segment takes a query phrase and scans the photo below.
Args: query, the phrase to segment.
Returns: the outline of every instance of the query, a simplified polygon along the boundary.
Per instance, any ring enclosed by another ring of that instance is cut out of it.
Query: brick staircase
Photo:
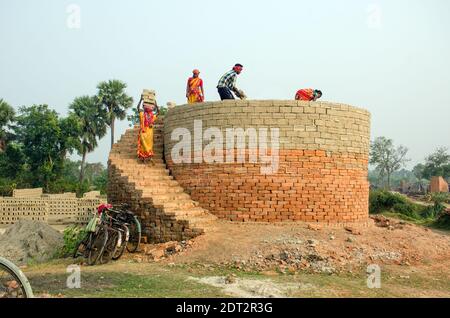
[[[113,147],[110,154],[108,162],[109,179],[108,186],[108,201],[113,204],[126,202],[131,205],[132,210],[136,212],[142,221],[143,231],[149,242],[158,243],[170,241],[180,241],[190,239],[206,232],[214,227],[216,217],[200,207],[198,203],[193,200],[170,174],[164,161],[163,150],[163,119],[160,118],[154,128],[154,166],[150,163],[142,164],[136,156],[138,128],[129,129]]]

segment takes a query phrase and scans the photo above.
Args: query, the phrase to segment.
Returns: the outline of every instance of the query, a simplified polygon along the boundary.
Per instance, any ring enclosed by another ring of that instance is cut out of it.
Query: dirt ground
[[[69,259],[24,268],[38,295],[46,297],[450,297],[450,236],[448,232],[442,232],[388,218],[388,226],[381,227],[374,225],[362,228],[342,228],[336,229],[299,224],[282,225],[244,224],[219,222],[213,231],[188,242],[142,246],[142,253],[125,255],[120,261],[95,267],[82,266],[83,288],[78,290],[66,289],[65,284],[67,277],[66,267],[74,261]],[[381,289],[369,289],[367,283],[367,265],[378,265],[381,272]]]
[[[313,264],[321,262],[326,268],[311,268],[317,272],[344,272],[348,272],[372,264],[383,264],[407,266],[446,262],[450,260],[450,236],[447,232],[443,232],[391,219],[388,227],[378,227],[373,223],[366,227],[354,227],[337,229],[301,224],[283,225],[241,224],[221,222],[214,231],[194,240],[190,248],[171,257],[167,262],[184,263],[190,263],[194,262],[227,265],[234,265],[238,268],[257,270],[272,270],[276,269],[280,271],[309,269]]]

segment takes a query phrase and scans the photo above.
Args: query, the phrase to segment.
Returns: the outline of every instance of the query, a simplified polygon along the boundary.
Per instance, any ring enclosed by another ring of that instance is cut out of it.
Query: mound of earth
[[[8,259],[17,264],[22,265],[32,262],[43,262],[48,260],[53,257],[58,250],[63,246],[63,235],[45,223],[36,221],[22,220],[7,228],[4,234],[0,235],[0,256]]]

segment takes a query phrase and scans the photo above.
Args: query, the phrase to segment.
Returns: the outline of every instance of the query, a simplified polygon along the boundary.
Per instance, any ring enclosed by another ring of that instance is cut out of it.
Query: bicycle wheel
[[[79,242],[74,252],[73,257],[73,258],[77,258],[82,256],[86,257],[87,255],[86,256],[88,249],[88,245],[91,239],[92,235],[92,233],[87,233],[89,234],[86,234],[85,238]]]
[[[108,231],[106,227],[104,226],[100,226],[100,227],[97,234],[93,236],[93,241],[89,249],[88,256],[88,264],[92,266],[96,264],[99,260],[102,255],[108,240]]]
[[[11,262],[5,259],[0,257],[0,298],[33,298],[34,296],[32,291],[31,286],[28,280],[21,270]]]
[[[127,226],[123,225],[122,228],[123,231],[119,232],[120,236],[121,236],[119,242],[120,240],[121,245],[117,247],[115,252],[112,257],[112,259],[116,261],[116,260],[120,259],[126,249],[129,238],[129,231]]]
[[[134,253],[138,250],[141,239],[141,227],[139,222],[137,218],[134,216],[131,221],[130,219],[129,230],[130,236],[126,247],[128,252],[133,253]]]
[[[118,243],[121,239],[121,235],[119,231],[113,228],[109,228],[108,231],[108,239],[106,245],[100,258],[100,264],[104,264],[108,263],[116,252]]]

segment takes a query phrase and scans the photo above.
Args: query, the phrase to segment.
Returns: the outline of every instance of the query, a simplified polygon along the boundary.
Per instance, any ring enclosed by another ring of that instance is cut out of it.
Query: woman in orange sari
[[[204,94],[203,83],[202,79],[199,78],[200,71],[196,69],[194,70],[193,71],[193,76],[188,79],[186,91],[186,95],[189,104],[198,103],[199,103],[204,101]]]
[[[139,114],[140,126],[138,138],[138,148],[137,152],[138,158],[142,160],[144,163],[149,159],[153,163],[152,157],[154,156],[153,147],[153,126],[157,118],[159,111],[156,101],[152,104],[144,101],[143,106],[144,110],[141,112],[140,105],[141,103],[138,104],[138,110]]]

